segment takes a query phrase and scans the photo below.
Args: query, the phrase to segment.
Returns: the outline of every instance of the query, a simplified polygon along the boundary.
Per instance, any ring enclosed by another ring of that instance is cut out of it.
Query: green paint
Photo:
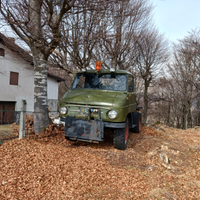
[[[89,76],[88,77],[92,74],[97,75],[100,77],[105,74],[109,75],[113,77],[120,75],[125,75],[125,82],[121,82],[120,84],[125,84],[125,89],[122,91],[118,91],[110,89],[108,90],[101,88],[96,89],[92,88],[84,88],[84,86],[81,88],[70,89],[63,97],[61,101],[60,107],[65,106],[68,110],[66,115],[60,115],[61,117],[65,117],[70,116],[78,118],[86,118],[88,115],[88,109],[94,108],[95,109],[101,109],[101,120],[108,122],[125,122],[127,115],[132,112],[136,111],[136,99],[134,91],[129,91],[129,86],[131,82],[132,84],[132,89],[134,84],[133,77],[131,73],[123,70],[118,70],[114,72],[110,72],[109,70],[105,70],[97,72],[96,70],[90,70],[86,72],[78,72],[77,74],[79,78],[82,73],[83,77]],[[108,112],[111,110],[115,110],[118,114],[116,118],[112,120],[108,117]],[[97,118],[96,114],[92,112],[91,118]],[[78,84],[83,85],[83,82]],[[76,80],[75,77],[74,84]],[[130,80],[132,77],[132,82]],[[80,77],[79,80],[80,83]]]

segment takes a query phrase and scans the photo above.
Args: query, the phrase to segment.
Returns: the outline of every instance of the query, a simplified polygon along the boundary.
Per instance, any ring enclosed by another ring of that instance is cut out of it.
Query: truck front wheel
[[[125,150],[127,146],[128,141],[129,127],[129,122],[128,118],[126,119],[125,128],[119,129],[115,129],[114,132],[113,144],[114,148],[121,150]]]

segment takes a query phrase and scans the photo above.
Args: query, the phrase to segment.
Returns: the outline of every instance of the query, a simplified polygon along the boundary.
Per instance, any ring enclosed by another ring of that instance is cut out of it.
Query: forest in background
[[[99,59],[102,63],[102,68],[108,69],[111,68],[127,70],[134,74],[135,80],[135,89],[137,97],[137,105],[143,107],[143,123],[164,123],[170,126],[184,129],[200,125],[199,75],[200,75],[199,65],[200,53],[200,29],[192,30],[175,44],[170,44],[162,33],[160,33],[153,21],[152,17],[154,9],[150,0],[128,0],[114,1],[110,0],[105,2],[100,0],[96,1],[81,0],[75,1],[54,1],[42,0],[37,7],[40,12],[39,18],[34,17],[39,13],[34,13],[33,6],[36,6],[35,1],[16,0],[18,1],[1,1],[1,13],[2,17],[1,26],[10,26],[16,34],[16,38],[23,40],[29,46],[31,55],[38,56],[48,60],[49,71],[66,79],[65,83],[61,83],[60,87],[59,98],[69,89],[75,73],[83,68],[94,68],[95,62]]]

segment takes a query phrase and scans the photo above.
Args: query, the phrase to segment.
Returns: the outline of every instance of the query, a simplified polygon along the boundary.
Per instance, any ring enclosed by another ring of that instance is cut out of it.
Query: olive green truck
[[[134,89],[134,78],[131,73],[123,70],[116,70],[112,69],[108,70],[101,70],[98,62],[95,70],[87,70],[85,69],[77,73],[70,90],[66,92],[61,101],[60,108],[60,119],[65,125],[65,139],[76,141],[76,140],[90,142],[96,142],[103,141],[104,137],[104,128],[111,128],[114,130],[113,145],[115,149],[125,150],[127,145],[129,130],[136,133],[140,132],[142,123],[141,116],[136,104],[136,95]]]

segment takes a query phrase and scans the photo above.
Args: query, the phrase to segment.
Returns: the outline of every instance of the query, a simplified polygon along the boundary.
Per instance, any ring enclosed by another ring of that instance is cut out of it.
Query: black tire
[[[142,119],[141,114],[136,112],[137,113],[133,113],[133,124],[136,125],[134,128],[131,128],[131,132],[136,133],[140,133],[141,132],[142,124]]]
[[[65,136],[65,140],[66,139],[70,141],[73,141],[74,142],[78,140],[74,140],[70,139],[70,137]]]
[[[121,150],[125,150],[127,146],[128,141],[129,127],[129,121],[127,117],[126,122],[125,128],[119,129],[115,129],[114,132],[113,144],[114,148]]]

